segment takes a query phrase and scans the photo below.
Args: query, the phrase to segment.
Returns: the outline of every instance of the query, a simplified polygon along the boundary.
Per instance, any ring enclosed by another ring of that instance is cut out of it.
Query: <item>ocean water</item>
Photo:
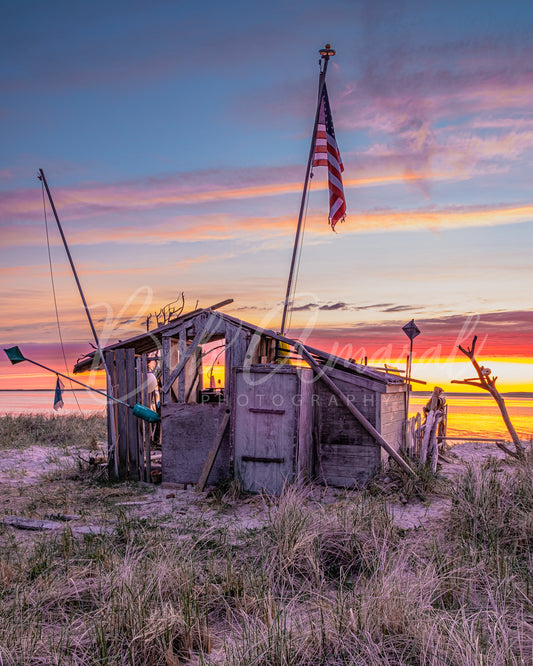
[[[80,413],[80,409],[85,414],[97,412],[105,413],[106,398],[92,391],[80,390],[75,392],[64,390],[63,395],[64,408],[55,412],[53,408],[54,396],[54,390],[40,391],[18,391],[2,390],[0,394],[0,414],[19,414],[26,413],[49,414],[65,414]]]
[[[448,408],[447,437],[468,437],[499,438],[510,440],[510,435],[504,423],[499,409],[491,395],[468,395],[470,396],[448,394],[446,397]],[[533,439],[533,397],[503,397],[512,423],[519,437],[528,441]],[[421,396],[411,395],[409,410],[411,416],[423,411],[423,407],[429,399],[429,395]]]
[[[448,436],[498,438],[511,439],[503,421],[499,410],[491,395],[452,395],[446,395],[448,406]],[[73,392],[67,391],[63,392],[64,408],[54,413],[53,409],[54,391],[0,391],[0,414],[38,413],[43,414],[63,414],[80,413]],[[505,402],[512,422],[519,436],[525,440],[533,439],[533,396],[529,397],[506,397]],[[97,412],[105,413],[106,399],[98,394],[89,391],[79,390],[76,394],[81,410],[85,414]],[[419,395],[410,395],[410,415],[421,412],[429,398],[428,394],[423,396]]]

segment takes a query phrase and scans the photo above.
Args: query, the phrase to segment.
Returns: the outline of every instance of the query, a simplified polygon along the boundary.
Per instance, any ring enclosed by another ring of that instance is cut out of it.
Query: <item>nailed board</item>
[[[171,403],[162,407],[162,481],[168,483],[196,484],[201,474],[219,425],[224,417],[226,409],[226,405]],[[226,429],[217,455],[207,481],[208,485],[229,477],[230,467],[229,435]]]
[[[405,394],[402,392],[394,392],[392,393],[386,393],[381,395],[381,406],[380,411],[381,419],[381,433],[388,443],[398,452],[402,447],[404,423],[406,419],[406,411]],[[386,451],[382,450],[381,453],[382,462],[386,462],[389,456]]]
[[[364,485],[379,471],[381,460],[381,447],[377,445],[372,437],[337,398],[323,382],[318,381],[314,387],[315,416],[318,420],[319,455],[320,459],[316,465],[316,475],[329,485],[343,487],[356,487]],[[332,373],[328,372],[335,384],[348,396],[350,400],[370,422],[380,431],[381,402],[385,387],[381,387],[355,376],[351,377],[339,372]]]
[[[232,406],[233,423],[232,436],[236,477],[240,479],[244,490],[251,492],[265,491],[274,494],[280,494],[285,483],[294,481],[296,471],[300,406],[299,400],[294,397],[300,395],[300,380],[296,368],[276,366],[259,366],[246,369],[236,369],[233,387]]]

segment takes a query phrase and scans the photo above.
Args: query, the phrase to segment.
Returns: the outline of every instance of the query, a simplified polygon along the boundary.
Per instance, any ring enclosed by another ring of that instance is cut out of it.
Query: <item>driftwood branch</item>
[[[504,452],[511,456],[520,460],[523,460],[525,456],[524,448],[513,426],[506,408],[504,400],[495,386],[497,378],[492,376],[490,368],[480,366],[475,357],[475,347],[478,336],[474,336],[471,347],[466,349],[459,345],[459,350],[469,358],[478,376],[478,381],[471,379],[460,381],[454,380],[453,383],[459,383],[480,388],[489,392],[495,400],[499,408],[506,426],[511,436],[515,448],[514,452],[502,443],[496,443]]]

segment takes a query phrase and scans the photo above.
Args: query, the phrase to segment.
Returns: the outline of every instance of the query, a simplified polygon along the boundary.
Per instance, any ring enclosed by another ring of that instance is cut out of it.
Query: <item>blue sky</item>
[[[532,168],[533,140],[533,5],[528,2],[301,2],[230,2],[135,2],[19,2],[6,5],[0,32],[0,218],[3,248],[0,269],[1,337],[6,345],[20,342],[53,359],[58,343],[50,282],[38,168],[45,170],[90,303],[108,339],[133,333],[145,316],[184,291],[190,308],[234,297],[229,312],[255,322],[266,320],[274,327],[280,316],[316,102],[319,48],[329,41],[338,52],[328,69],[328,86],[338,143],[345,165],[346,221],[334,235],[327,225],[327,184],[324,169],[315,169],[309,207],[292,324],[296,333],[312,314],[316,341],[327,347],[342,339],[371,348],[377,338],[391,341],[394,356],[404,346],[400,326],[413,317],[433,332],[418,339],[422,349],[454,344],[462,319],[480,315],[489,354],[533,358],[532,339],[523,317],[529,318],[533,224]],[[53,259],[63,326],[74,356],[91,338],[56,231],[52,227]],[[127,330],[116,322],[137,317],[138,322]],[[3,384],[10,370],[0,367]],[[128,316],[118,317],[127,302]],[[519,384],[529,382],[521,370]]]

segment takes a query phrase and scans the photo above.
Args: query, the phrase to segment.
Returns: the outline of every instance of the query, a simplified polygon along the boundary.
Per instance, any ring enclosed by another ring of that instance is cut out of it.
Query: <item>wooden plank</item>
[[[128,451],[127,428],[127,416],[128,409],[125,405],[117,404],[118,442],[118,458],[119,478],[122,479],[126,478],[128,473]],[[115,351],[116,375],[117,389],[116,396],[123,401],[127,393],[125,358],[125,349],[120,348]]]
[[[437,436],[438,425],[442,418],[443,417],[437,417],[435,426],[432,430],[429,448],[429,456],[430,466],[433,473],[435,475],[437,470],[438,456],[438,447]]]
[[[170,369],[174,367],[178,364],[180,356],[180,343],[179,338],[170,338],[170,352],[168,368],[170,374]],[[179,402],[178,391],[179,383],[180,379],[176,379],[171,386],[169,393],[169,402]],[[186,337],[185,329],[183,329],[183,336]],[[186,345],[184,342],[184,349]]]
[[[176,380],[178,382],[177,391],[177,401],[181,403],[185,402],[185,373],[180,377],[181,370],[185,369],[188,365],[187,346],[187,328],[183,328],[179,334],[179,342],[178,369],[181,364],[181,369],[176,375],[176,379],[171,383],[175,385]],[[182,360],[184,361],[182,365]]]
[[[227,410],[218,428],[211,448],[209,452],[196,487],[196,492],[202,492],[204,489],[208,478],[219,450],[221,442],[230,419],[230,411]]]
[[[239,332],[235,333],[234,327],[231,324],[225,323],[225,335],[224,342],[225,346],[224,353],[224,400],[227,406],[231,406],[231,399],[233,380],[233,372],[235,367],[238,367],[239,364],[235,362],[234,356],[233,339]]]
[[[196,394],[193,395],[194,388],[198,381],[198,372],[199,358],[201,358],[202,348],[199,344],[189,360],[185,365],[184,371],[182,373],[179,381],[183,386],[183,402],[190,402],[197,403]]]
[[[241,479],[244,490],[252,492],[266,491],[275,494],[281,493],[286,482],[292,482],[295,476],[298,438],[297,405],[292,401],[293,396],[298,394],[299,380],[296,367],[272,365],[260,368],[246,367],[235,370],[236,383],[232,398],[232,420],[235,425],[233,435],[235,475]],[[256,460],[284,458],[284,462],[276,465],[266,464]],[[272,417],[270,409],[285,410],[284,414]]]
[[[431,434],[432,429],[436,418],[434,410],[430,410],[427,415],[424,433],[421,446],[420,459],[420,464],[425,464],[427,460],[427,456]]]
[[[198,402],[197,397],[197,393],[194,397],[194,399],[191,399],[195,390],[202,390],[198,388],[200,384],[200,375],[196,369],[196,373],[194,378],[188,389],[185,401],[187,403],[193,402],[194,403]]]
[[[196,484],[200,476],[220,423],[227,409],[226,405],[172,403],[162,408],[162,462],[163,482]],[[229,476],[229,436],[225,433],[211,472],[207,482],[217,482]]]
[[[116,408],[117,404],[113,401],[108,399],[106,412],[107,420],[108,444],[108,461],[107,465],[109,478],[119,479],[118,462],[118,444],[117,427]],[[114,352],[104,352],[106,363],[109,373],[106,377],[107,393],[113,397],[115,394],[115,373]]]
[[[138,435],[137,440],[138,446],[137,455],[139,466],[139,476],[140,480],[146,481],[146,469],[144,457],[144,452],[145,428],[146,422],[142,419],[137,419],[137,429]],[[135,360],[136,383],[137,393],[137,400],[140,404],[144,404],[143,400],[142,373],[142,359],[138,356]]]
[[[313,414],[314,376],[312,370],[307,368],[302,368],[297,371],[299,378],[299,389],[300,397],[299,404],[297,441],[297,451],[296,474],[298,483],[303,483],[311,478],[313,465],[313,440],[312,436],[313,422]]]
[[[225,357],[224,361],[225,369],[225,377],[224,396],[226,404],[230,405],[233,382],[232,378],[234,368],[240,368],[245,364],[250,338],[250,334],[248,330],[237,327],[229,322],[225,322]]]
[[[128,450],[128,478],[135,480],[139,480],[138,440],[138,420],[133,414],[132,408],[127,410],[127,428]],[[129,348],[125,350],[125,369],[126,391],[126,402],[133,408],[136,403],[135,359],[135,352],[133,348]]]
[[[147,483],[151,483],[151,438],[153,430],[153,425],[143,421],[143,436],[144,464],[145,474],[144,479]],[[141,357],[142,394],[142,404],[146,406],[150,407],[149,402],[147,382],[147,375],[148,369],[147,354],[143,354]]]
[[[245,329],[238,329],[230,324],[226,324],[226,342],[230,345],[232,354],[233,367],[241,367],[244,365],[250,341],[250,333]]]
[[[168,383],[170,374],[171,352],[171,338],[166,336],[162,337],[162,384],[164,385]],[[170,393],[162,391],[161,400],[163,405],[170,403]],[[145,375],[143,369],[143,378]]]
[[[191,343],[187,348],[185,352],[181,356],[181,345],[180,348],[180,361],[177,366],[170,374],[170,375],[163,385],[163,392],[167,393],[174,382],[178,378],[185,366],[185,365],[200,342],[208,334],[213,318],[212,313],[207,319],[203,327],[197,333]],[[180,334],[180,343],[181,341],[181,332]]]
[[[64,528],[64,526],[61,522],[49,520],[34,519],[12,515],[3,518],[3,523],[21,530],[39,531],[52,530],[59,530]]]
[[[328,445],[322,447],[321,473],[330,485],[344,487],[364,487],[380,469],[380,457],[375,453],[380,448],[373,444],[368,446]]]
[[[330,389],[379,445],[383,447],[389,454],[400,466],[405,471],[414,476],[415,472],[411,468],[395,450],[388,443],[374,427],[337,386],[320,367],[311,356],[303,345],[297,343],[296,348],[303,359],[308,363],[318,376]]]

